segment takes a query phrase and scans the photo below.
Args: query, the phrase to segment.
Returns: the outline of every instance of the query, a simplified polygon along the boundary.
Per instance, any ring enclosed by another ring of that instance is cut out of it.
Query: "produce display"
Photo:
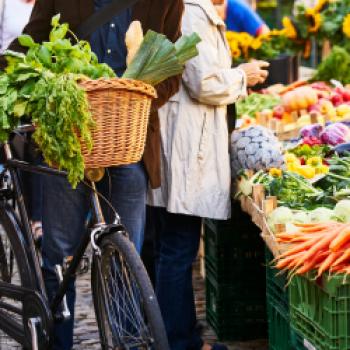
[[[58,15],[52,19],[52,28],[48,42],[35,43],[29,35],[23,35],[19,37],[20,44],[28,49],[26,55],[8,51],[5,53],[8,63],[5,73],[0,73],[0,141],[6,141],[11,133],[25,117],[36,126],[33,138],[41,150],[47,163],[67,170],[69,180],[74,187],[84,178],[84,161],[81,151],[81,140],[85,142],[88,149],[92,149],[91,129],[95,126],[90,112],[86,94],[79,85],[79,81],[89,78],[94,79],[115,77],[114,71],[105,64],[99,64],[96,56],[91,50],[89,43],[85,41],[79,41],[71,31],[66,23],[60,24]],[[196,45],[200,40],[197,34],[182,37],[174,44],[163,35],[150,31],[143,37],[138,26],[133,24],[127,34],[128,56],[129,65],[123,78],[136,79],[155,85],[168,78],[181,73],[187,60],[197,55]],[[77,43],[73,44],[68,36],[73,37]]]
[[[350,89],[347,87],[335,87],[329,84],[320,81],[308,83],[305,81],[300,81],[287,86],[278,85],[263,90],[259,93],[253,93],[245,99],[237,103],[237,109],[238,115],[243,121],[242,128],[249,125],[260,124],[272,128],[278,132],[289,130],[298,130],[315,122],[323,125],[329,122],[346,121],[350,121]]]

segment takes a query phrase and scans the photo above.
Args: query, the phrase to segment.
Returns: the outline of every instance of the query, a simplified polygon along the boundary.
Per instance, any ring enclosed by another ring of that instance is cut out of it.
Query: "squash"
[[[285,108],[290,111],[304,110],[318,102],[318,96],[316,90],[308,86],[303,86],[295,89],[286,93],[282,97],[282,103]]]

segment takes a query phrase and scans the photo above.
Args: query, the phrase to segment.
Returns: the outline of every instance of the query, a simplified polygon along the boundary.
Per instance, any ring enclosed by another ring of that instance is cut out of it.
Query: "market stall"
[[[349,21],[350,3],[346,1],[318,1],[313,8],[299,8],[294,18],[283,18],[283,29],[273,31],[267,36],[252,38],[242,34],[228,33],[234,64],[253,58],[266,59],[271,63],[270,74],[275,69],[276,60],[284,59],[284,68],[279,67],[277,77],[255,90],[237,104],[238,121],[236,130],[231,137],[232,168],[235,181],[232,219],[225,222],[206,220],[207,319],[222,339],[240,340],[262,337],[264,324],[268,326],[269,349],[282,350],[296,349],[339,350],[350,350],[350,278],[350,86]],[[307,71],[307,76],[295,74],[299,55],[309,57],[311,41],[319,43],[324,59],[315,71]],[[239,323],[250,329],[249,334],[242,332],[238,335],[233,332],[223,333],[220,329],[236,328]],[[227,305],[237,305],[236,309],[229,311]],[[325,40],[332,37],[331,45]],[[244,307],[237,309],[244,301]],[[231,291],[234,285],[237,292]]]

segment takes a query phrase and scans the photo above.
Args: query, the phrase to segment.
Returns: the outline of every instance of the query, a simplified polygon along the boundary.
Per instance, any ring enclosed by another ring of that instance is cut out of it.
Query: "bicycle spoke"
[[[117,337],[116,344],[128,344],[130,348],[135,347],[149,349],[152,341],[148,328],[145,322],[145,317],[138,285],[131,275],[124,259],[116,252],[108,255],[108,260],[104,265],[109,267],[108,271],[104,271],[105,284],[108,303],[108,309],[110,326],[114,330]]]

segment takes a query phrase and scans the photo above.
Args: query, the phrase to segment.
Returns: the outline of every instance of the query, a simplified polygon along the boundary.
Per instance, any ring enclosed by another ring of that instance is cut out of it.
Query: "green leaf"
[[[21,117],[25,114],[26,109],[28,101],[24,101],[22,102],[18,102],[14,105],[13,112],[15,116],[20,118]]]
[[[42,45],[39,50],[38,53],[38,57],[39,59],[45,66],[50,67],[52,63],[52,59],[51,54],[49,50],[46,46]]]
[[[197,33],[193,33],[189,36],[182,36],[175,44],[176,51],[177,51],[176,55],[181,64],[183,65],[189,60],[194,57],[198,55],[198,50],[196,46],[198,44],[201,42],[201,39]]]
[[[20,74],[15,78],[15,82],[24,82],[34,77],[38,77],[39,75],[39,73],[35,72],[30,72],[28,73]]]
[[[60,16],[62,15],[58,14],[56,15],[53,17],[52,16],[51,25],[52,27],[56,27],[59,26]]]
[[[65,23],[55,28],[54,28],[49,35],[50,41],[54,42],[61,39],[65,38],[66,35],[68,31],[69,27],[67,23]]]
[[[2,95],[6,93],[9,85],[9,81],[8,76],[4,74],[5,75],[0,75],[0,95]]]
[[[36,46],[36,44],[32,38],[32,37],[26,34],[23,34],[18,37],[18,39],[19,43],[23,46],[26,47],[31,48],[35,46]]]

